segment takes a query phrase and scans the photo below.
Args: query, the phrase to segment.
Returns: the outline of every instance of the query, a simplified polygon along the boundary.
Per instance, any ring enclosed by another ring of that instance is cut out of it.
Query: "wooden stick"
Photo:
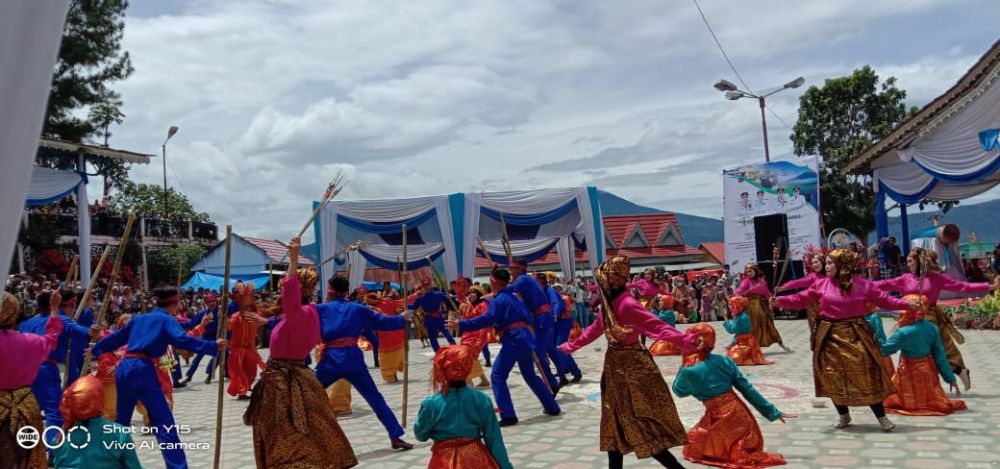
[[[222,429],[223,423],[223,402],[225,391],[226,350],[219,350],[217,356],[218,384],[219,382],[217,406],[214,460],[213,467],[217,469],[220,467]],[[225,338],[227,329],[229,293],[230,289],[228,283],[230,279],[231,255],[232,225],[226,225],[226,242],[225,257],[224,280],[219,308],[218,329],[217,338]]]
[[[340,193],[346,185],[348,181],[342,172],[338,172],[337,176],[329,183],[320,202],[314,210],[309,218],[297,234],[299,238],[303,235],[328,202]],[[288,255],[287,249],[285,253],[279,261],[279,264],[284,262]]]
[[[111,302],[111,294],[113,289],[114,283],[117,279],[120,267],[123,260],[126,248],[132,229],[135,219],[135,213],[130,213],[121,239],[108,283],[108,287],[98,315],[95,320],[95,324],[103,324],[105,320],[107,312]],[[86,357],[80,371],[89,369],[89,365],[93,357]],[[95,273],[101,271],[98,268]]]
[[[96,282],[102,267],[110,251],[110,245],[107,245],[100,258],[96,268],[92,275],[91,279],[79,303],[72,319],[74,322],[78,321],[82,311],[91,293]],[[69,384],[69,374],[68,370],[70,362],[72,350],[72,336],[70,336],[67,342],[67,353],[65,363],[67,367],[67,371],[64,376],[63,385],[64,390]],[[81,367],[81,375],[86,373],[85,369]]]
[[[476,236],[476,241],[479,247],[482,252],[485,259],[491,263],[491,267],[496,267],[497,263],[493,261],[491,257],[487,248],[482,240],[479,236]]]
[[[505,252],[505,254],[508,259],[508,265],[513,265],[513,257],[506,225],[503,212],[500,212],[500,221],[501,225],[502,233],[501,241]]]
[[[406,429],[407,423],[408,395],[409,341],[404,339],[404,360],[402,402],[402,426]],[[403,292],[404,312],[408,301],[407,297],[408,283],[409,279],[408,275],[408,256],[407,233],[407,224],[402,224],[402,274],[403,282],[401,285]]]
[[[80,256],[77,254],[72,258],[71,263],[67,271],[64,283],[68,289],[70,288],[69,284],[73,279],[74,272],[78,264]]]

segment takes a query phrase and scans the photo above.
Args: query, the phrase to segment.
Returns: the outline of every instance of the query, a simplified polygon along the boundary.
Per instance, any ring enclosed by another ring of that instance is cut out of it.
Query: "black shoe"
[[[413,449],[414,445],[403,440],[398,438],[391,441],[391,448],[394,449],[409,450]]]
[[[573,379],[569,382],[574,383],[579,383],[582,379],[582,374],[577,374],[579,375],[574,375]]]
[[[549,410],[544,410],[543,413],[550,416],[557,416],[561,414],[561,410],[557,410],[553,411]]]
[[[192,377],[190,376],[186,376],[182,378],[179,383],[181,384],[185,384],[185,385],[191,381]]]
[[[513,426],[518,423],[518,419],[515,417],[513,418],[501,419],[498,426],[503,427]]]
[[[484,366],[488,368],[491,367],[491,360],[487,359]]]
[[[237,396],[237,400],[249,400],[251,396],[244,394],[242,395]]]
[[[565,387],[565,386],[569,385],[570,382],[565,377],[561,377],[559,383],[559,388]]]
[[[187,386],[187,384],[182,380],[175,383],[174,382],[173,387],[174,389],[183,388]]]
[[[206,378],[204,382],[206,385],[211,383],[212,379],[212,375],[210,373]]]

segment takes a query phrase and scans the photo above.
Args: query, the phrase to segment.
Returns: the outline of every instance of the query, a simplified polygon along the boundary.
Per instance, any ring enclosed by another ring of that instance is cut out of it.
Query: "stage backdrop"
[[[731,268],[738,272],[749,262],[757,262],[756,256],[754,230],[754,217],[779,213],[786,213],[788,220],[790,259],[801,259],[807,245],[820,245],[818,157],[803,157],[796,160],[749,164],[723,170],[725,257]]]

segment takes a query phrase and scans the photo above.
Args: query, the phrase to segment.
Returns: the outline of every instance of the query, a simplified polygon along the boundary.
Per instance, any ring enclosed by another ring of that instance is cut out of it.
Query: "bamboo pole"
[[[407,233],[407,224],[402,224],[402,282],[401,286],[403,294],[402,297],[404,304],[404,312],[408,302],[407,295],[409,278],[408,275],[408,256]],[[402,402],[402,425],[405,430],[407,424],[408,395],[409,343],[408,337],[404,342],[404,360]]]
[[[342,172],[338,172],[335,178],[329,182],[320,202],[316,207],[309,218],[300,230],[296,237],[301,237],[330,200],[336,197],[345,187],[348,181]],[[285,253],[279,261],[279,264],[284,262],[288,255],[287,249]]]
[[[508,265],[513,265],[513,258],[512,251],[510,246],[510,242],[506,225],[503,212],[499,214],[502,232],[501,240],[506,256],[508,260]]]
[[[107,245],[102,254],[85,291],[77,306],[77,308],[72,319],[74,322],[78,321],[82,311],[91,293],[96,282],[102,267],[110,251],[110,245]],[[63,385],[64,390],[69,384],[69,368],[72,351],[72,336],[70,336],[67,342],[67,351],[66,358],[64,362],[67,367],[67,371],[64,376]],[[81,368],[81,375],[86,373],[86,369]]]
[[[71,263],[67,271],[65,279],[64,284],[67,288],[71,288],[69,284],[73,279],[75,271],[78,265],[80,255],[77,254],[72,258]]]
[[[214,456],[213,468],[217,469],[220,467],[222,430],[223,420],[223,402],[225,391],[225,370],[226,350],[218,350],[216,359],[218,374],[218,391]],[[221,301],[219,307],[219,320],[217,338],[226,338],[228,317],[225,311],[228,311],[230,270],[231,264],[231,253],[232,225],[227,225],[226,232],[224,280],[222,290]]]
[[[98,315],[94,323],[99,325],[104,323],[109,306],[111,302],[111,293],[113,289],[114,283],[117,279],[120,267],[123,260],[127,244],[130,237],[135,218],[135,213],[130,213],[121,239],[108,283],[108,287]],[[87,356],[80,370],[85,370],[89,368],[89,364],[93,357]]]

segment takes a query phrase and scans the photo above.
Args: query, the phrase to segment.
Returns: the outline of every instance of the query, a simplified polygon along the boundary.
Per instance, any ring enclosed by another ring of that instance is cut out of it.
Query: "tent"
[[[405,225],[408,249],[407,268],[411,270],[426,266],[430,263],[449,280],[474,276],[474,261],[478,250],[476,238],[482,239],[490,257],[499,262],[506,262],[502,242],[501,218],[506,226],[512,252],[516,260],[529,262],[557,248],[564,271],[574,271],[574,253],[577,248],[591,251],[590,260],[593,269],[604,260],[604,243],[597,187],[585,187],[496,192],[459,193],[411,198],[355,201],[331,201],[321,212],[314,225],[321,260],[338,255],[337,264],[348,264],[351,284],[360,284],[368,264],[395,270],[402,258],[402,233]],[[336,268],[333,262],[324,264],[321,274],[324,280],[332,276]]]
[[[181,286],[182,291],[192,287],[196,291],[200,288],[211,291],[219,292],[224,282],[224,276],[209,274],[202,272],[195,272],[191,278]],[[229,284],[231,290],[235,286],[238,281],[249,282],[253,282],[255,291],[260,292],[267,286],[270,275],[266,274],[239,274],[235,275],[231,274]]]
[[[861,154],[844,168],[844,174],[871,172],[876,198],[876,229],[879,239],[888,235],[887,197],[899,203],[904,240],[901,244],[906,252],[910,246],[906,207],[925,199],[944,201],[965,199],[985,192],[1000,184],[1000,82],[1000,41],[998,41],[955,85]]]

